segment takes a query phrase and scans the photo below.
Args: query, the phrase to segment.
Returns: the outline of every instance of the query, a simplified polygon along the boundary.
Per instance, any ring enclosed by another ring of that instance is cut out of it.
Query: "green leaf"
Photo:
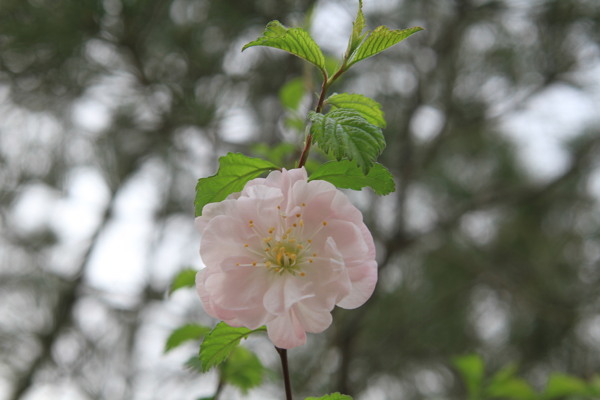
[[[279,92],[279,97],[280,101],[284,107],[290,110],[297,111],[304,96],[306,91],[305,88],[305,83],[303,78],[294,78],[288,82],[283,86]]]
[[[576,395],[585,396],[589,394],[588,388],[586,382],[579,378],[573,376],[557,373],[551,375],[548,382],[545,390],[543,394],[543,399],[550,399],[561,398],[564,396],[571,396]]]
[[[486,396],[493,398],[507,398],[513,400],[534,400],[538,398],[537,394],[530,384],[523,379],[519,378],[513,378],[506,381],[501,385],[496,385],[486,388]]]
[[[184,365],[188,368],[189,368],[195,371],[195,372],[202,373],[203,371],[202,367],[202,363],[198,355],[195,355],[187,360]]]
[[[379,26],[368,35],[360,44],[348,58],[347,63],[348,67],[358,62],[381,52],[407,38],[417,32],[424,29],[420,27],[414,27],[402,30],[391,30],[385,26]]]
[[[395,185],[392,174],[381,164],[375,163],[366,176],[354,161],[343,160],[341,161],[331,161],[321,165],[318,169],[311,174],[309,180],[323,180],[331,183],[337,187],[350,189],[359,190],[366,186],[370,187],[379,195],[387,195],[395,190]]]
[[[493,375],[488,385],[485,389],[486,397],[497,398],[507,398],[517,400],[533,400],[537,398],[537,394],[530,384],[523,379],[515,376],[517,368],[514,364],[509,364],[501,369]]]
[[[352,400],[352,397],[347,395],[340,394],[339,392],[335,392],[337,393],[330,394],[320,397],[309,397],[304,400]]]
[[[482,359],[479,355],[471,354],[454,359],[454,365],[459,371],[466,385],[469,399],[479,399],[482,390],[482,386],[484,375],[484,364]]]
[[[376,159],[381,153],[385,147],[385,140],[381,128],[368,122],[358,111],[352,109],[340,108],[329,112],[325,115],[313,112],[309,113],[309,118],[312,123],[310,131],[315,141],[323,151],[332,155],[339,161],[343,159],[354,160],[366,175]]]
[[[341,108],[353,109],[361,113],[361,114],[368,122],[381,128],[385,128],[386,124],[383,111],[381,109],[381,105],[376,101],[360,94],[354,94],[343,93],[339,94],[334,94],[327,99],[326,103],[334,107],[334,109]]]
[[[221,377],[223,381],[239,388],[244,395],[248,393],[248,389],[262,385],[265,369],[261,362],[256,355],[244,347],[238,346],[233,351],[228,359],[220,365]]]
[[[287,28],[278,21],[275,20],[268,23],[262,36],[256,40],[248,43],[242,49],[242,51],[250,47],[257,46],[262,46],[271,47],[283,50],[295,55],[317,66],[321,71],[325,72],[325,58],[320,48],[305,30],[301,28]]]
[[[182,288],[191,287],[195,287],[195,278],[198,271],[194,269],[189,268],[182,270],[177,274],[173,280],[169,290],[169,295],[176,291]]]
[[[211,328],[205,326],[194,324],[189,324],[178,328],[171,333],[166,342],[164,351],[165,353],[177,347],[183,343],[187,341],[194,340],[198,340],[211,332]]]
[[[264,173],[279,168],[271,162],[256,158],[251,158],[239,153],[229,153],[219,159],[219,168],[218,173],[210,177],[199,179],[196,187],[195,208],[196,216],[201,216],[204,205],[214,202],[218,202],[223,200],[230,194],[241,191],[248,181],[257,177]]]
[[[266,331],[265,327],[252,330],[242,327],[232,327],[221,321],[205,338],[200,347],[200,359],[202,363],[202,369],[204,373],[211,368],[218,365],[227,359],[235,348],[238,346],[241,340],[247,338],[251,333],[262,331]]]
[[[353,27],[351,35],[346,53],[346,59],[353,53],[363,40],[366,34],[366,33],[362,34],[365,26],[365,19],[364,15],[362,11],[362,0],[359,0],[359,6],[356,18],[353,23]]]

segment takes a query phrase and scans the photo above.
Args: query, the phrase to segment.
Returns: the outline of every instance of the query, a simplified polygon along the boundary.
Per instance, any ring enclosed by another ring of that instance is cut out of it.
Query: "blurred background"
[[[171,330],[187,322],[215,324],[203,311],[192,288],[165,296],[172,277],[183,268],[200,268],[199,238],[193,226],[195,180],[215,173],[218,157],[231,150],[257,156],[267,151],[256,143],[301,145],[303,139],[285,122],[289,115],[279,100],[279,89],[288,81],[308,73],[301,60],[278,50],[253,48],[241,53],[241,46],[259,36],[268,21],[276,19],[289,26],[305,25],[310,10],[310,34],[332,57],[342,56],[359,2],[353,0],[1,0],[0,9],[0,399],[195,399],[215,392],[215,374],[199,376],[182,365],[199,347],[192,343],[163,355],[164,342]],[[522,377],[541,386],[552,370],[588,378],[600,369],[600,2],[593,0],[363,0],[368,28],[420,26],[426,29],[384,53],[355,66],[333,90],[361,93],[379,100],[386,114],[388,147],[380,159],[395,175],[398,191],[380,199],[368,190],[350,193],[376,237],[381,278],[374,297],[358,311],[336,311],[333,325],[324,335],[311,335],[307,346],[289,352],[297,397],[339,391],[364,399],[461,399],[465,392],[451,364],[452,357],[475,352],[482,355],[490,372],[507,363],[518,363]],[[265,386],[250,393],[249,399],[281,399],[277,354],[264,338],[251,338],[248,343],[275,372]],[[240,398],[239,391],[227,388],[222,399]]]

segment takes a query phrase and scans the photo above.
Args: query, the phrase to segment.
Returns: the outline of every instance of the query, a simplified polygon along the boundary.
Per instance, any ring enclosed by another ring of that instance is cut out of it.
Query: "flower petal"
[[[267,331],[270,339],[276,347],[287,349],[303,345],[306,341],[306,333],[294,312],[290,310],[267,323]]]
[[[307,298],[314,297],[314,294],[308,290],[311,285],[311,281],[285,273],[271,279],[271,283],[265,294],[263,302],[265,309],[272,313],[277,315],[288,312],[293,305]]]

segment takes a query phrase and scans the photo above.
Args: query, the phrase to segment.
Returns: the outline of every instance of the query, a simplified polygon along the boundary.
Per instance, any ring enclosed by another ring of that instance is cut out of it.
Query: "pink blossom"
[[[196,281],[197,290],[207,313],[233,326],[241,326],[254,329],[266,324],[269,337],[276,347],[288,349],[305,344],[306,332],[317,333],[324,331],[332,322],[331,312],[335,305],[349,309],[359,307],[372,295],[377,279],[377,267],[372,236],[363,222],[361,213],[344,194],[328,182],[316,180],[308,182],[305,168],[270,172],[268,177],[251,180],[240,193],[233,194],[223,201],[206,205],[196,222],[202,235],[200,253],[206,267],[197,274]]]

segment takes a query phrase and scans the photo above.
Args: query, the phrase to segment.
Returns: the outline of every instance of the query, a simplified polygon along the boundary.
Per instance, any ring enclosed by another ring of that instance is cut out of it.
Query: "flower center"
[[[252,220],[248,221],[248,225],[261,239],[263,246],[261,251],[249,244],[244,244],[244,247],[251,252],[256,261],[249,264],[236,264],[239,266],[244,266],[265,267],[269,270],[279,274],[286,272],[293,275],[306,276],[302,269],[308,264],[313,263],[317,254],[310,251],[312,240],[303,238],[304,222],[302,218],[301,211],[289,217],[284,214],[280,213],[280,223],[278,227],[272,226],[266,233],[258,231]],[[323,222],[323,227],[327,225],[327,222]],[[304,202],[301,206],[305,206]]]

